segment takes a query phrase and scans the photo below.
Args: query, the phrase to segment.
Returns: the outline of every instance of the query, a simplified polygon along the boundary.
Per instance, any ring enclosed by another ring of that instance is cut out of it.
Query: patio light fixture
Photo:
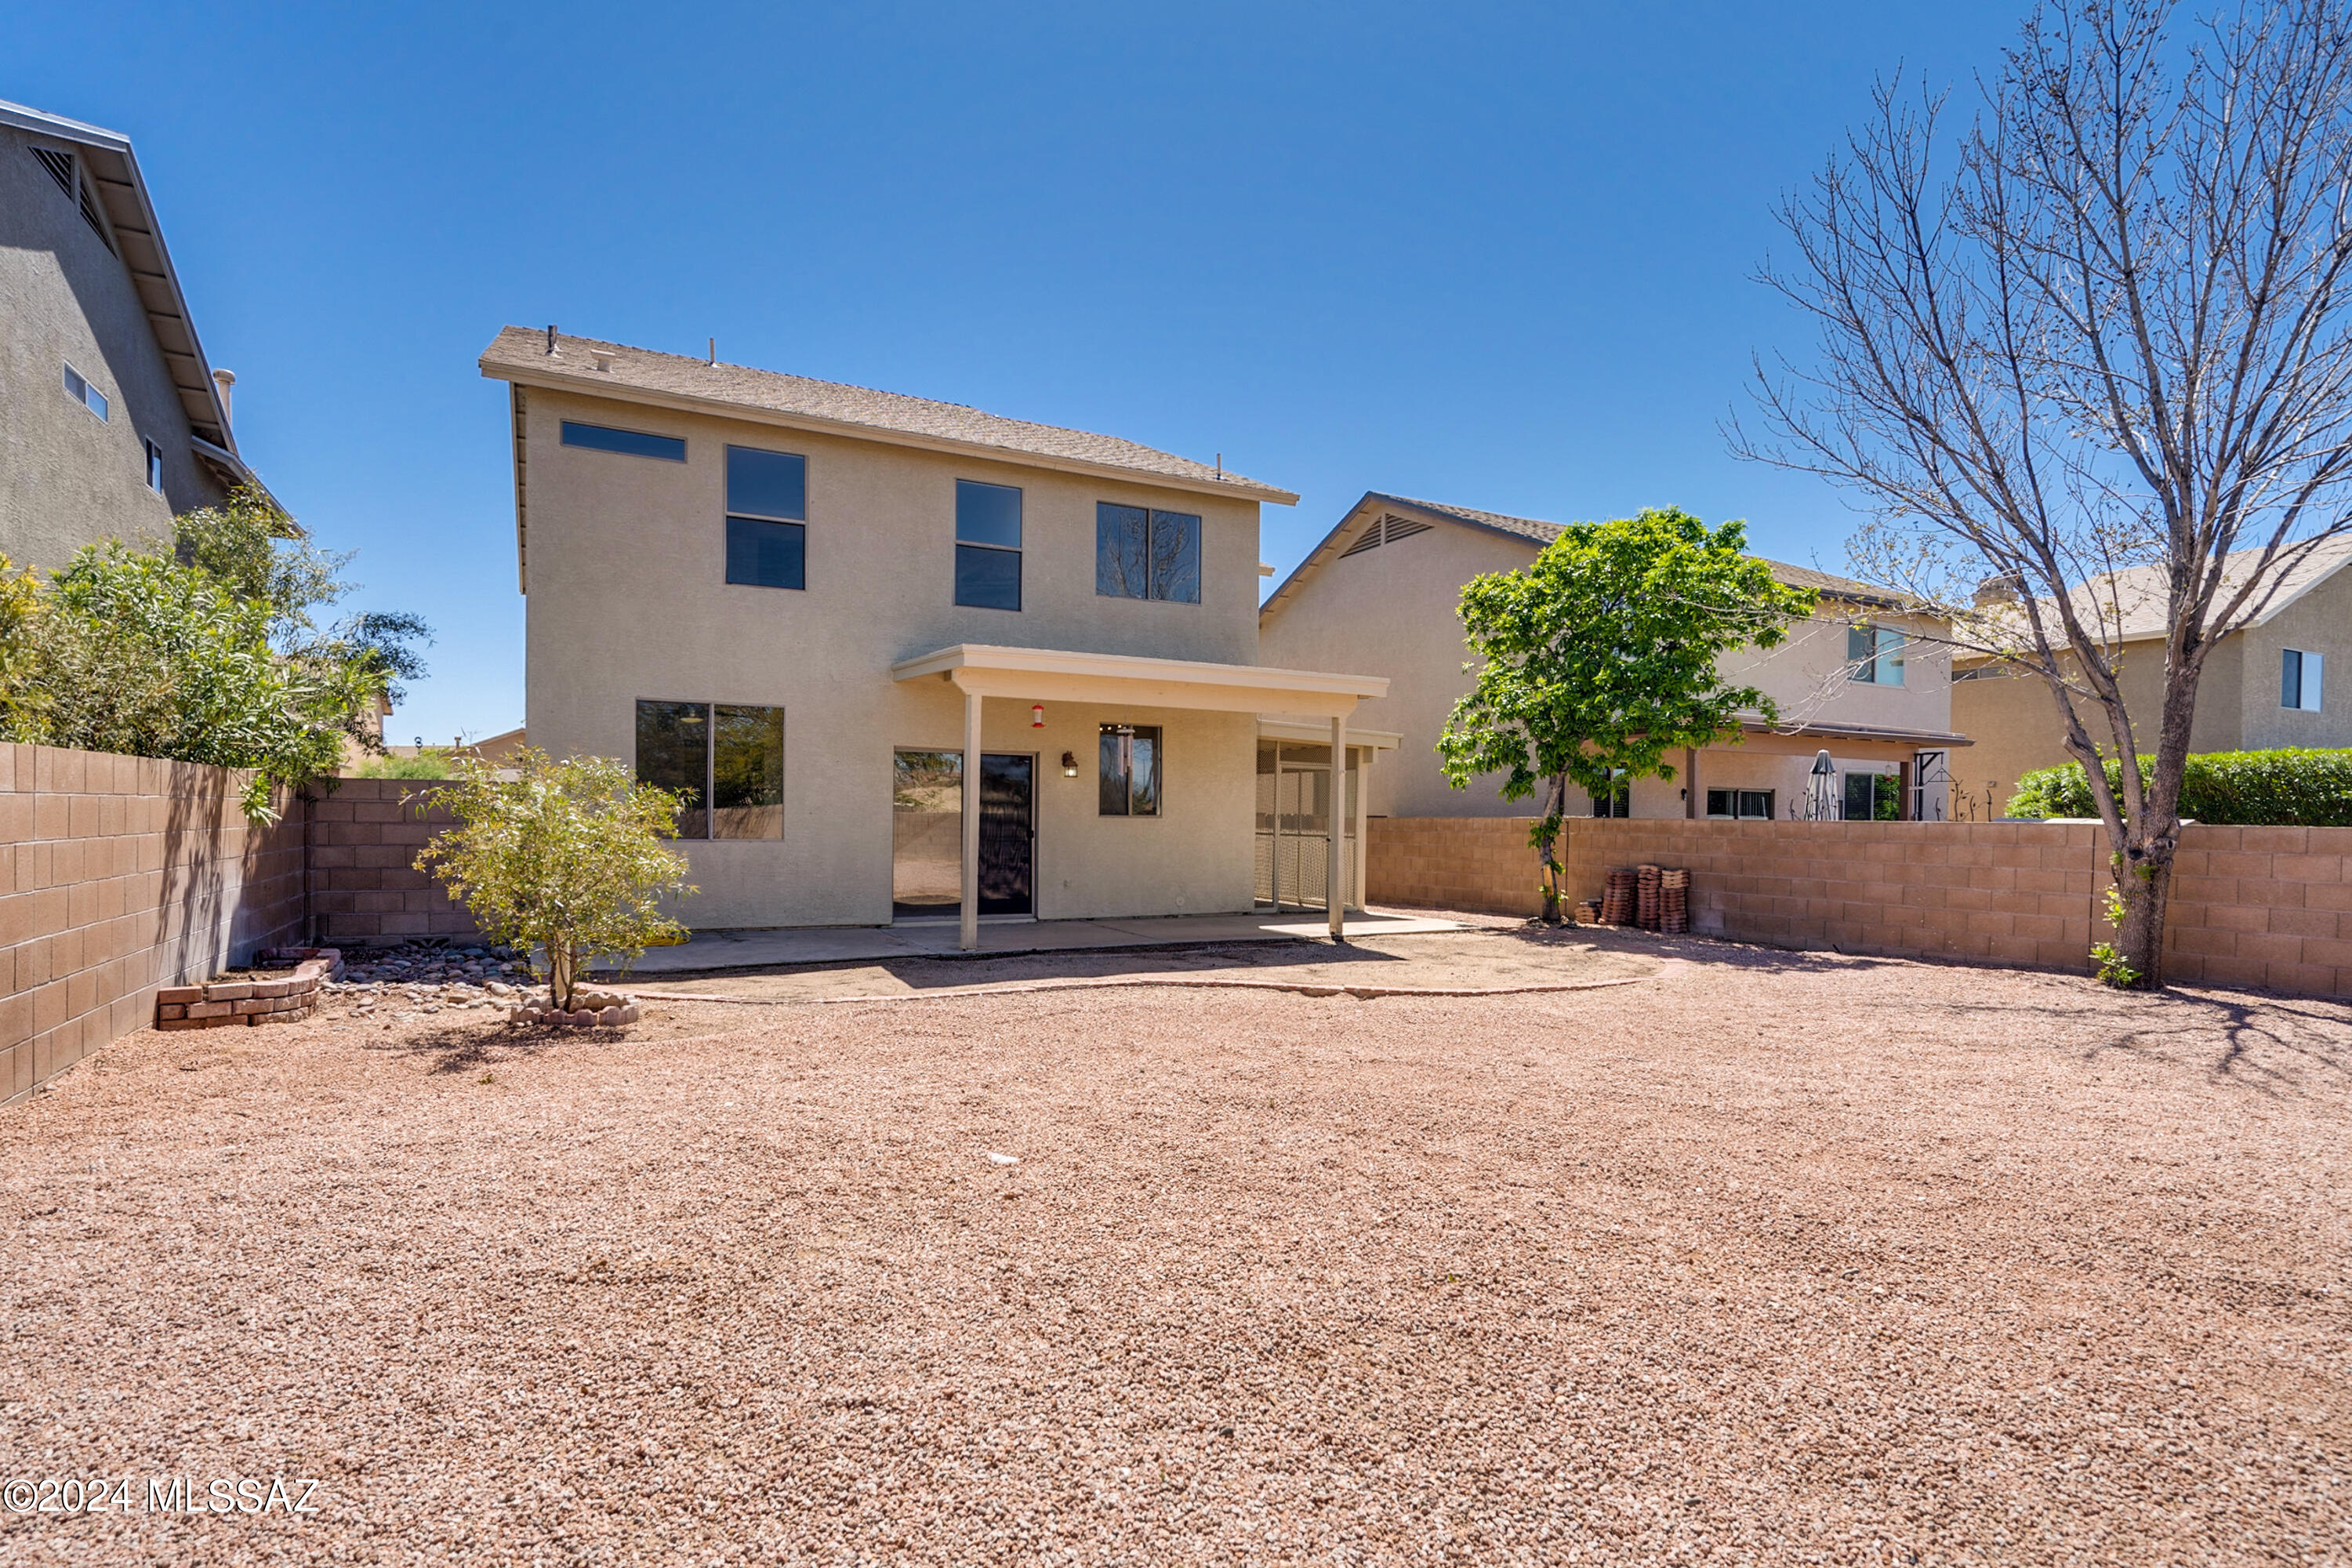
[[[1075,778],[1078,775],[1078,770],[1074,752],[1065,751],[1061,757],[1062,771],[1065,777]]]

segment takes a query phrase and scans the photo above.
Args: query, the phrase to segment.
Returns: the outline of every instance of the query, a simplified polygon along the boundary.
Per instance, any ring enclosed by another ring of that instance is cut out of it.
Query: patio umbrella
[[[1829,752],[1823,750],[1818,752],[1811,769],[1808,800],[1808,819],[1816,821],[1833,820],[1838,818],[1834,792],[1835,768]]]

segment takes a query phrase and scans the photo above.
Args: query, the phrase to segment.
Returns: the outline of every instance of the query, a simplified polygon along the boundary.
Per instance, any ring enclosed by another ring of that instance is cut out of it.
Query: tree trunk
[[[551,940],[546,943],[549,970],[551,1006],[558,1011],[568,1012],[572,1009],[576,985],[574,955],[567,943]]]
[[[1565,826],[1566,774],[1555,776],[1551,797],[1539,838],[1540,889],[1543,922],[1549,925],[1560,924],[1559,862],[1556,854],[1558,840]]]
[[[2116,920],[2113,947],[2120,962],[2134,973],[2131,980],[2114,979],[2133,988],[2155,989],[2162,984],[2163,941],[2178,825],[2158,843],[2140,842],[2116,858],[2110,907],[2120,894],[2120,920]],[[2137,839],[2142,837],[2135,832],[2126,837]]]

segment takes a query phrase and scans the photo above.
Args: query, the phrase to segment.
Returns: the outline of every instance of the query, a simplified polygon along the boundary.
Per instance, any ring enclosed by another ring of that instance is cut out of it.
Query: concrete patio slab
[[[631,968],[634,978],[854,963],[914,958],[1002,957],[1027,953],[1248,942],[1298,942],[1328,939],[1327,921],[1313,911],[1265,912],[1134,919],[982,923],[977,954],[961,953],[955,923],[698,931],[682,945],[650,950]],[[1374,910],[1349,915],[1343,928],[1349,940],[1475,930],[1465,921],[1407,912]]]

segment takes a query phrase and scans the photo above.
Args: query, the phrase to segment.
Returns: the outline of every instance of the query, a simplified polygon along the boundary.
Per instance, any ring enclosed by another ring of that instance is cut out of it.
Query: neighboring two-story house
[[[2249,750],[2352,747],[2352,538],[2320,545],[2286,575],[2261,615],[2214,646],[2201,676],[2189,741],[2192,753]],[[2024,773],[2070,763],[2054,700],[2045,680],[1987,659],[1958,659],[1953,691],[1953,721],[1977,740],[1963,783],[1975,790],[1991,787],[2004,803]],[[2151,748],[2160,710],[2167,632],[2167,582],[2161,566],[2140,566],[2093,579],[2076,591],[2087,621],[2109,627],[2119,653],[2119,683],[2143,749]],[[2114,746],[2105,718],[2086,705],[2080,711],[2094,741],[2106,751]],[[2241,551],[2224,563],[2225,584],[2241,584],[2259,553]]]
[[[1821,608],[1778,648],[1727,656],[1725,678],[1765,690],[1780,708],[1778,723],[1748,722],[1737,741],[1682,753],[1673,779],[1635,779],[1611,795],[1576,798],[1570,809],[1601,816],[1781,818],[1811,816],[1943,817],[1951,811],[1952,753],[1969,741],[1953,731],[1948,650],[1936,637],[1941,623],[1902,612],[1896,596],[1860,582],[1771,562],[1781,582],[1820,591]],[[1499,774],[1454,790],[1442,773],[1435,748],[1454,703],[1473,687],[1458,607],[1462,588],[1477,575],[1528,567],[1563,525],[1369,492],[1267,599],[1260,614],[1260,656],[1278,665],[1313,649],[1330,663],[1389,677],[1388,694],[1365,703],[1354,722],[1399,735],[1397,756],[1369,779],[1369,813],[1397,816],[1529,815],[1543,809],[1542,800],[1502,801]],[[1831,772],[1815,772],[1823,752]]]
[[[107,537],[168,540],[174,514],[219,501],[228,486],[251,482],[230,430],[227,374],[208,366],[129,140],[118,133],[0,101],[0,552],[17,564],[60,568],[83,546]]]
[[[480,358],[482,374],[509,384],[520,579],[527,602],[526,732],[536,748],[632,759],[638,776],[686,797],[680,834],[698,893],[682,913],[707,929],[960,919],[969,946],[978,920],[1239,912],[1254,908],[1265,847],[1257,815],[1261,741],[1310,749],[1357,763],[1366,742],[1344,732],[1357,704],[1387,689],[1381,678],[1264,667],[1258,659],[1259,508],[1297,499],[1277,488],[1120,439],[999,417],[962,406],[517,327],[503,331]]]

